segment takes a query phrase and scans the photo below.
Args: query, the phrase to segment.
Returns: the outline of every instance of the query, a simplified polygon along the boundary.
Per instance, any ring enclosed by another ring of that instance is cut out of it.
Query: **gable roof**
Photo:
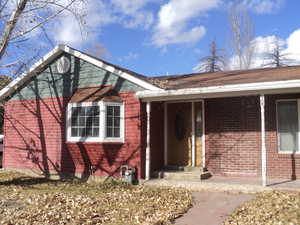
[[[124,68],[114,65],[103,60],[95,57],[74,49],[68,46],[64,45],[58,45],[51,51],[47,54],[40,60],[33,65],[28,71],[22,74],[11,82],[4,88],[0,92],[0,101],[6,98],[27,81],[38,74],[50,63],[56,58],[64,52],[79,58],[90,63],[107,71],[113,73],[142,87],[148,90],[160,90],[161,88],[156,85],[152,83],[144,76]]]

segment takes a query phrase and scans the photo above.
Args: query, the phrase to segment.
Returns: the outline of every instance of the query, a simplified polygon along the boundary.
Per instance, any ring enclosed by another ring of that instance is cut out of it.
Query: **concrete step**
[[[185,166],[167,166],[163,169],[166,171],[178,171],[193,172],[191,171],[205,172],[206,170],[206,169],[200,166],[199,167]]]
[[[161,178],[169,180],[186,180],[197,181],[205,179],[207,179],[212,176],[211,175],[208,171],[204,172],[202,172],[195,170],[197,171],[191,171],[187,172],[183,171],[160,171],[158,175],[159,178]]]

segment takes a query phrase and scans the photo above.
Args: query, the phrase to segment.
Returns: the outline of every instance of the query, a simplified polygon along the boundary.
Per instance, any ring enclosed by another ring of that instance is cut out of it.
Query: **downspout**
[[[262,180],[262,184],[264,187],[267,186],[267,161],[266,147],[265,128],[265,97],[262,93],[262,95],[260,95],[260,100],[261,118],[261,162]]]

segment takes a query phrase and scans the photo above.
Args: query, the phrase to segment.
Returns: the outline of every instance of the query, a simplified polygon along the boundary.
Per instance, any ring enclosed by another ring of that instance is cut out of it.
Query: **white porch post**
[[[267,165],[266,158],[267,160],[266,152],[266,148],[265,131],[265,97],[264,95],[260,95],[260,100],[261,118],[261,158],[262,162],[261,160],[262,181],[262,185],[265,186],[267,185]]]
[[[167,122],[168,106],[166,102],[164,104],[164,166],[167,166],[168,162],[168,132],[167,134],[168,130],[168,120]]]
[[[150,150],[150,120],[151,106],[151,102],[147,102],[146,106],[147,120],[147,129],[146,146],[146,176],[146,180],[149,180],[150,178],[150,165],[151,161]]]
[[[195,158],[196,154],[195,153],[195,103],[193,102],[191,103],[192,105],[191,109],[192,113],[191,111],[192,121],[191,119],[192,123],[192,141],[191,139],[192,145],[192,167],[195,167],[195,163],[196,165],[195,160],[196,162]]]

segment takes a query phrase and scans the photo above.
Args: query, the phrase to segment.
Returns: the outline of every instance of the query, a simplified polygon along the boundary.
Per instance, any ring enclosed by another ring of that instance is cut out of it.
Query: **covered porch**
[[[205,98],[198,98],[196,99],[155,101],[146,101],[146,116],[147,120],[145,170],[145,179],[148,180],[151,178],[170,178],[186,180],[201,180],[201,178],[207,178],[211,176],[211,172],[215,172],[212,168],[213,164],[211,158],[217,157],[211,154],[212,150],[209,151],[211,141],[209,139],[211,131],[206,126],[206,122],[213,120],[211,113],[211,107],[214,103],[213,99]],[[261,158],[261,163],[262,167],[266,168],[266,157],[264,117],[264,113],[265,95],[259,96],[250,96],[250,99],[257,99],[259,103],[258,116],[259,114],[259,132],[262,134],[259,141],[261,142],[258,159]],[[266,176],[261,176],[263,184],[266,181]],[[266,172],[262,171],[262,175]],[[206,106],[208,109],[206,113]]]
[[[145,103],[146,127],[145,180],[150,180],[152,173],[158,170],[163,170],[170,167],[197,168],[208,169],[213,175],[225,168],[231,173],[229,177],[249,177],[265,187],[277,176],[282,176],[281,171],[289,171],[285,174],[294,174],[298,171],[297,158],[295,163],[295,153],[282,155],[278,153],[276,117],[276,101],[282,98],[287,99],[299,97],[299,83],[294,83],[287,85],[281,82],[270,83],[266,82],[257,87],[252,84],[229,85],[214,87],[173,90],[152,92],[148,91],[137,92],[137,96]],[[226,149],[231,154],[222,154],[222,148]],[[223,111],[227,113],[226,118],[222,116]],[[185,129],[179,129],[183,122]],[[229,164],[236,168],[226,168]],[[212,181],[218,174],[206,182]],[[227,173],[222,178],[227,179]],[[187,135],[181,137],[182,132]],[[214,104],[222,107],[213,107]],[[220,151],[212,151],[217,148]],[[229,145],[233,148],[228,150]],[[238,133],[240,138],[236,138]],[[238,168],[241,164],[243,168]],[[230,115],[231,111],[235,113]]]

